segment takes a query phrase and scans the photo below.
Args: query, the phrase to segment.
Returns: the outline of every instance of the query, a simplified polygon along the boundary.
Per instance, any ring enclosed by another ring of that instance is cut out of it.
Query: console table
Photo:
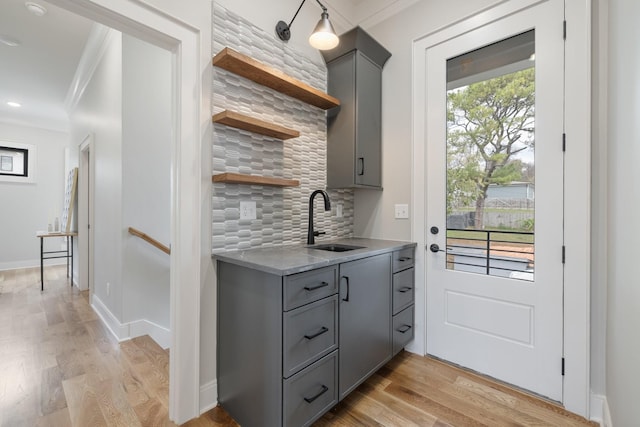
[[[56,232],[50,233],[44,232],[40,232],[36,235],[40,240],[40,256],[41,278],[41,291],[44,291],[43,262],[46,259],[63,258],[67,258],[67,277],[72,277],[73,271],[73,238],[78,234],[75,232]],[[66,250],[54,251],[44,251],[44,238],[61,237],[66,238]],[[72,279],[70,284],[73,285]]]

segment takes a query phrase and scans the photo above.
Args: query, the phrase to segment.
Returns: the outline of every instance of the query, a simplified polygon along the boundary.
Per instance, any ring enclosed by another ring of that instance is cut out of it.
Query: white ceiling
[[[47,9],[47,13],[40,17],[31,14],[25,6],[25,0],[0,0],[0,38],[7,36],[20,41],[20,46],[12,47],[0,42],[0,121],[7,123],[26,125],[59,130],[68,130],[68,119],[63,105],[93,22],[43,2],[37,1]],[[7,106],[6,101],[14,101],[23,105],[19,109]]]
[[[41,0],[31,0],[45,7],[48,11],[44,16],[38,17],[29,12],[25,6],[25,0],[0,0],[0,39],[8,37],[20,41],[20,46],[12,47],[0,42],[0,122],[68,131],[68,120],[64,105],[65,100],[74,76],[93,22],[66,11]],[[343,28],[351,28],[357,25],[370,27],[409,6],[419,0],[325,0],[333,20],[338,20]],[[8,100],[18,102],[23,106],[17,109],[7,105]]]

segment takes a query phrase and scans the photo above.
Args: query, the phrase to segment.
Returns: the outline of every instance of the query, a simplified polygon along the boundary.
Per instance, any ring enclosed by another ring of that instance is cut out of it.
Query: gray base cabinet
[[[339,395],[341,399],[382,366],[391,358],[391,326],[389,320],[391,316],[391,296],[389,290],[389,279],[391,275],[391,253],[340,264],[340,358]]]
[[[282,276],[218,260],[218,401],[242,427],[263,426],[308,426],[324,414],[401,350],[413,338],[413,292],[405,289],[413,284],[413,249],[385,253],[291,275]],[[399,260],[411,257],[411,262]]]

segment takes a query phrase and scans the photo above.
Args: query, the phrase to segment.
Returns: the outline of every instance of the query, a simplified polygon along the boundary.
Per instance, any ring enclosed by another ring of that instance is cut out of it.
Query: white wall
[[[116,32],[111,37],[107,48],[88,85],[74,109],[70,114],[72,145],[75,150],[90,132],[94,134],[94,150],[91,154],[95,161],[95,176],[94,237],[94,295],[98,297],[117,318],[122,319],[122,203],[122,118],[122,49],[121,34]],[[107,283],[111,285],[107,295]]]
[[[122,196],[124,245],[123,250],[123,323],[144,319],[168,329],[170,325],[169,307],[170,257],[139,238],[126,234],[127,227],[135,227],[169,247],[170,241],[170,188],[172,120],[171,113],[172,58],[170,52],[130,36],[122,35],[123,66],[122,75],[123,94],[122,119],[123,145],[122,150]]]
[[[640,16],[640,3],[636,0],[609,0],[608,83],[608,170],[608,280],[606,378],[607,396],[614,426],[638,425],[638,385],[640,381],[640,365],[637,360],[640,353],[640,335],[637,330],[640,323],[640,283],[637,265],[638,238],[640,234],[640,157],[640,52],[638,45],[640,30],[637,21]]]
[[[37,231],[46,231],[49,223],[54,224],[54,218],[62,216],[65,189],[64,160],[64,149],[69,145],[69,133],[0,123],[0,146],[2,141],[35,145],[37,153],[37,181],[33,183],[0,182],[0,270],[36,266],[40,266],[39,249],[40,242],[35,236]],[[61,250],[63,239],[49,238],[45,240],[45,250]],[[65,263],[64,259],[46,261],[46,265]]]

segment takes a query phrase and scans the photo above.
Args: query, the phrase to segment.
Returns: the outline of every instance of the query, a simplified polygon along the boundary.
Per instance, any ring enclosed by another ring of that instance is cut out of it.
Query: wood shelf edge
[[[299,181],[297,180],[261,176],[235,173],[222,173],[220,174],[216,174],[212,176],[212,182],[216,183],[232,183],[236,184],[259,185],[282,187],[295,187],[299,186]]]
[[[300,132],[296,130],[258,119],[253,117],[229,110],[225,110],[216,114],[212,118],[213,122],[248,131],[279,139],[284,140],[300,137]]]
[[[325,110],[339,106],[341,102],[336,98],[331,96],[274,68],[264,64],[248,56],[227,47],[223,49],[215,55],[212,61],[213,65],[224,69],[285,94]]]

